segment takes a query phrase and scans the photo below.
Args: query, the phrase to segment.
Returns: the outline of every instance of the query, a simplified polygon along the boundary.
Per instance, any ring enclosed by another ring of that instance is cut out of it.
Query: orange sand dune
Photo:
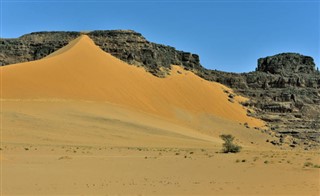
[[[102,51],[86,36],[81,36],[63,48],[41,60],[1,67],[1,147],[0,151],[1,181],[0,195],[101,195],[105,194],[118,195],[319,195],[319,170],[314,167],[304,167],[306,162],[319,165],[319,152],[310,152],[295,150],[282,150],[265,141],[279,139],[254,129],[247,129],[242,123],[247,122],[252,126],[263,126],[263,121],[247,117],[245,109],[237,102],[246,99],[237,95],[234,103],[228,102],[228,96],[223,90],[233,91],[220,84],[206,81],[178,66],[173,66],[170,76],[163,78],[157,78],[141,68],[129,65]],[[235,142],[244,148],[237,154],[220,153],[222,141],[219,134],[231,134],[235,136]]]
[[[250,118],[246,115],[246,110],[238,103],[232,103],[228,101],[228,97],[223,91],[226,87],[220,84],[203,80],[191,72],[183,70],[181,67],[173,66],[171,75],[166,78],[159,78],[147,73],[144,69],[129,65],[122,61],[103,51],[98,47],[94,43],[88,36],[84,35],[69,43],[70,44],[61,49],[41,60],[2,67],[2,99],[57,99],[80,100],[107,102],[124,106],[145,112],[165,117],[171,119],[176,117],[181,118],[180,112],[188,111],[194,114],[205,114],[215,116],[221,118],[243,123],[247,122],[252,126],[262,126],[263,122],[256,119]]]

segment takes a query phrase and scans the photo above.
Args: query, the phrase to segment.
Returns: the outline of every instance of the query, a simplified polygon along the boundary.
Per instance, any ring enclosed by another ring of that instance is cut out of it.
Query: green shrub
[[[320,165],[316,164],[312,166],[315,168],[320,168]]]
[[[226,134],[222,134],[221,136],[220,134],[220,138],[226,143],[223,143],[223,152],[226,153],[236,153],[240,152],[240,151],[242,147],[233,143],[234,138],[235,137],[229,134],[227,136]]]

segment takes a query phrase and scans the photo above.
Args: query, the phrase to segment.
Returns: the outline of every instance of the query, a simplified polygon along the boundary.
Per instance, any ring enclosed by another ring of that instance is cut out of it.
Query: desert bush
[[[320,165],[316,164],[312,166],[315,168],[320,168]]]
[[[305,162],[304,165],[304,167],[312,167],[313,165],[313,163],[309,162]]]
[[[311,162],[305,162],[304,164],[304,168],[320,168],[320,165],[316,164],[314,164]]]
[[[226,153],[236,153],[240,152],[240,151],[242,147],[233,143],[234,138],[235,137],[229,134],[227,136],[226,134],[222,134],[221,136],[220,134],[220,138],[224,141],[223,146],[223,152]]]

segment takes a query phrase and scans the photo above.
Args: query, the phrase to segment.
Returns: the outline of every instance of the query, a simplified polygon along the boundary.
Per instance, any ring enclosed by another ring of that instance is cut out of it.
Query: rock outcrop
[[[248,114],[265,120],[273,131],[281,138],[289,136],[295,138],[295,144],[288,144],[296,147],[297,139],[304,140],[300,143],[307,144],[310,148],[311,142],[320,144],[320,71],[315,69],[313,58],[295,53],[284,53],[273,56],[258,59],[257,68],[254,72],[238,74],[236,73],[230,73],[214,70],[209,70],[201,66],[198,55],[183,51],[179,51],[172,47],[154,43],[148,41],[139,33],[129,30],[108,30],[106,31],[93,31],[87,33],[101,49],[126,62],[133,65],[142,66],[148,71],[154,75],[160,77],[164,77],[169,73],[171,64],[179,65],[207,80],[219,82],[233,88],[237,92],[250,98],[250,102],[242,103],[256,112]],[[82,34],[81,32],[38,32],[25,35],[15,39],[0,39],[0,65],[5,65],[35,60],[42,58],[47,55],[64,46],[70,41]],[[282,139],[274,143],[281,144]]]
[[[273,56],[259,59],[258,64],[257,71],[240,75],[246,80],[247,89],[237,88],[238,91],[251,98],[251,103],[257,110],[256,116],[267,121],[272,129],[279,133],[293,136],[293,137],[302,139],[306,141],[320,142],[320,86],[319,82],[320,78],[320,72],[316,68],[313,58],[294,53],[284,53]]]
[[[94,31],[86,33],[89,36],[94,40],[95,44],[105,51],[122,60],[130,64],[132,64],[145,67],[147,71],[159,77],[163,77],[166,75],[172,64],[176,65],[180,65],[190,70],[197,69],[201,67],[198,55],[187,52],[179,51],[172,47],[154,43],[148,41],[139,33],[129,30],[106,30],[104,31]],[[38,32],[34,33],[28,34],[16,39],[0,39],[0,61],[1,65],[5,65],[39,59],[68,44],[68,42],[79,36],[82,32]]]
[[[15,39],[0,39],[0,65],[5,65],[23,62],[35,60],[40,59],[57,50],[68,44],[72,40],[79,36],[81,34],[78,32],[37,32],[35,33],[27,34]]]
[[[315,65],[313,60],[312,57],[305,56],[295,53],[284,53],[273,56],[264,58],[262,58],[258,59],[258,64],[257,71],[259,71],[274,74],[278,74],[297,73],[303,73],[307,74],[314,73],[315,71]]]
[[[127,30],[118,30],[114,31],[93,31],[88,34],[95,42],[99,47],[105,51],[130,64],[132,64],[145,67],[149,72],[157,76],[162,77],[168,73],[164,70],[169,70],[172,64],[177,65],[181,65],[186,68],[191,70],[194,69],[198,69],[201,67],[198,55],[187,52],[179,51],[172,47],[154,43],[148,41],[139,33],[133,31]]]

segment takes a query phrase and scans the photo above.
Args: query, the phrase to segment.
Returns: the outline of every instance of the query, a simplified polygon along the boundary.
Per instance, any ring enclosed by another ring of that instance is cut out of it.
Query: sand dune
[[[263,122],[256,119],[250,118],[246,115],[246,110],[238,103],[232,103],[228,101],[227,94],[222,91],[227,87],[217,83],[205,81],[192,73],[174,65],[171,74],[166,78],[158,78],[148,73],[142,68],[131,66],[106,53],[96,46],[88,36],[84,35],[75,40],[65,47],[41,60],[8,66],[1,68],[3,74],[2,83],[3,93],[2,98],[7,99],[59,99],[86,100],[107,102],[124,106],[165,117],[170,119],[179,117],[179,111],[187,111],[196,114],[207,114],[243,123],[247,122],[252,126],[262,126]]]
[[[83,35],[65,47],[40,60],[1,67],[1,150],[1,182],[0,195],[102,195],[106,194],[129,195],[247,195],[319,195],[319,169],[303,166],[305,162],[319,163],[319,152],[304,152],[278,148],[265,141],[276,139],[252,127],[265,126],[262,121],[246,116],[246,110],[238,101],[245,101],[244,97],[237,96],[234,102],[230,102],[224,90],[233,91],[220,84],[206,81],[178,66],[173,66],[170,76],[163,78],[157,78],[141,68],[127,64],[106,53],[96,46],[90,38]],[[230,133],[236,137],[236,142],[245,148],[238,154],[226,154],[220,153],[222,141],[218,136],[223,133]],[[248,123],[251,128],[246,128],[243,123]]]

